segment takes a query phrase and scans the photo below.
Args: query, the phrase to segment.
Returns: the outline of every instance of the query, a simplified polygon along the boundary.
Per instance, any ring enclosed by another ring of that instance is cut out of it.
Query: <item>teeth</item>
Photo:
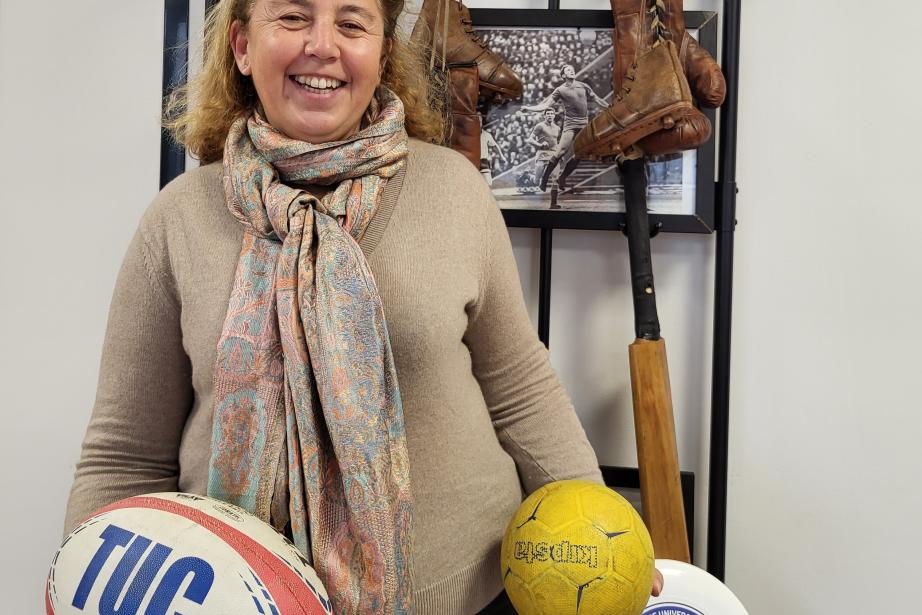
[[[343,83],[336,79],[320,77],[311,77],[300,75],[298,75],[293,78],[299,83],[316,89],[333,89],[339,87]]]

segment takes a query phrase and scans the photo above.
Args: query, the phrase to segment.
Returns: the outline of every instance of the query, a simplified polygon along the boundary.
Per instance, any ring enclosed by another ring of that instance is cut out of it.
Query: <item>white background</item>
[[[740,188],[734,286],[727,582],[754,615],[912,612],[911,594],[922,573],[917,553],[922,545],[922,467],[918,348],[922,342],[919,237],[922,227],[922,199],[918,183],[922,54],[916,42],[922,7],[908,0],[887,3],[886,10],[858,0],[743,2],[738,175]],[[0,0],[0,324],[0,402],[4,442],[0,449],[0,584],[6,613],[39,613],[45,572],[59,540],[66,498],[93,396],[108,305],[117,269],[138,219],[158,188],[163,4],[152,0],[116,1]],[[626,347],[633,338],[625,240],[619,233],[556,231],[550,351],[603,463],[635,466]],[[706,562],[705,546],[714,237],[666,235],[652,241],[661,319],[668,345],[682,466],[699,477],[695,561]],[[538,232],[511,231],[527,299],[536,318]],[[685,9],[719,10],[717,0],[688,1]],[[606,8],[605,3],[578,1],[580,8]],[[508,0],[502,6],[542,6]]]

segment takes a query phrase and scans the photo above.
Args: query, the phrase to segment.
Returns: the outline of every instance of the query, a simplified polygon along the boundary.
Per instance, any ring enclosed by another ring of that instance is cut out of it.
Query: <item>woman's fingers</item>
[[[659,596],[662,591],[664,583],[664,579],[662,573],[658,569],[654,568],[654,574],[653,583],[651,591],[651,595],[655,597]]]

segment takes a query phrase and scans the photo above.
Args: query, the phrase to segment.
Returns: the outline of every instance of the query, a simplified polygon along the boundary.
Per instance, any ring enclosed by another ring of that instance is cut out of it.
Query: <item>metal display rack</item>
[[[723,48],[719,58],[727,83],[726,99],[719,111],[718,176],[715,186],[716,210],[715,230],[716,240],[712,381],[708,505],[707,570],[722,581],[725,575],[728,442],[730,378],[730,356],[734,236],[736,221],[736,151],[741,0],[724,0],[722,18]],[[164,101],[174,87],[185,82],[188,58],[189,0],[165,0],[164,34],[163,93]],[[549,337],[553,228],[543,226],[540,230],[540,253],[538,332],[540,339],[547,345]],[[185,170],[185,153],[163,130],[161,140],[160,188]],[[560,11],[559,0],[548,0],[547,11]],[[206,7],[211,8],[217,0],[207,0]]]
[[[740,18],[741,0],[723,0],[723,52],[720,59],[727,83],[727,97],[720,111],[720,128],[717,191],[717,212],[715,274],[715,299],[712,367],[712,404],[710,446],[707,570],[722,581],[725,577],[728,446],[730,399],[730,358],[734,241],[736,222],[736,197],[738,190],[736,178],[739,60],[740,48]]]
[[[730,355],[734,234],[736,223],[736,145],[741,0],[723,0],[723,48],[719,59],[727,84],[727,96],[719,111],[718,175],[715,187],[716,210],[715,225],[716,241],[712,370],[712,387],[707,532],[707,570],[722,581],[725,577],[729,403],[730,385]],[[538,333],[546,347],[549,342],[553,224],[550,220],[547,226],[540,227]],[[559,0],[548,0],[548,11],[560,11]]]

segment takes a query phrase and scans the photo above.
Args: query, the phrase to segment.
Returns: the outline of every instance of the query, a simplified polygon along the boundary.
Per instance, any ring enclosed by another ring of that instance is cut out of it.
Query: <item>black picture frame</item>
[[[558,29],[567,28],[614,28],[612,11],[596,10],[543,9],[473,9],[469,10],[476,29],[486,29],[498,27],[511,28],[517,27]],[[650,214],[651,227],[663,232],[710,233],[715,230],[715,180],[716,138],[712,138],[697,151],[695,185],[695,206],[693,214]],[[501,208],[507,227],[596,230],[622,230],[626,218],[623,212],[562,210],[515,209]],[[717,12],[685,11],[686,28],[698,31],[699,43],[716,57],[717,39]],[[716,114],[714,109],[700,109],[716,129]]]
[[[165,0],[164,5],[163,58],[162,85],[162,111],[165,111],[168,98],[175,89],[185,84],[187,77],[189,31],[189,0]],[[160,165],[160,189],[186,170],[186,153],[184,148],[173,140],[168,131],[162,127],[161,132]]]

